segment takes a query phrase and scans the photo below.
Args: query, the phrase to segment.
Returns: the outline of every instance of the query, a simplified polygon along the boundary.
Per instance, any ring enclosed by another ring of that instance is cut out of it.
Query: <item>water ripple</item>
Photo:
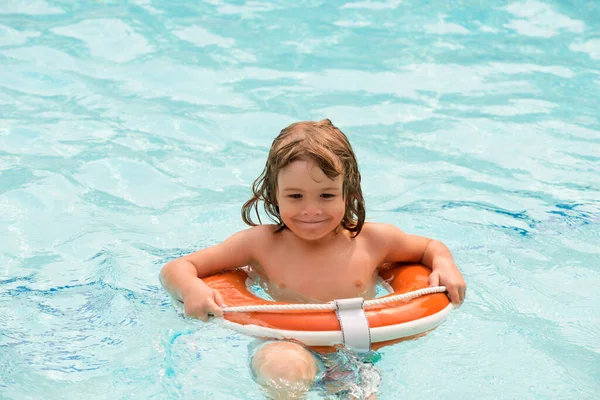
[[[262,169],[273,136],[294,120],[330,118],[350,137],[360,162],[369,220],[394,223],[410,233],[437,238],[449,245],[469,284],[467,302],[441,327],[424,338],[386,349],[378,366],[384,374],[380,399],[456,396],[495,398],[499,392],[508,398],[592,398],[598,391],[599,305],[597,260],[600,253],[600,157],[598,5],[592,1],[580,6],[539,1],[468,3],[381,0],[334,2],[205,2],[8,0],[0,5],[0,352],[0,387],[5,398],[127,397],[133,393],[142,398],[237,398],[262,396],[246,367],[248,338],[214,326],[185,320],[174,311],[157,278],[161,265],[177,257],[218,242],[246,226],[240,221],[240,207],[250,194],[250,185]],[[423,373],[451,365],[438,380]],[[408,359],[412,368],[400,367]]]

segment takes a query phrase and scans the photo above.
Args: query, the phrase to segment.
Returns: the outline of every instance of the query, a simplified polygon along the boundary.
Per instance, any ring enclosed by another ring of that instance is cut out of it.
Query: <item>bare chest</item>
[[[342,298],[359,297],[373,297],[375,289],[377,261],[371,257],[361,242],[357,241],[341,242],[329,248],[316,249],[309,251],[305,248],[298,248],[280,243],[274,243],[272,247],[261,254],[259,266],[268,285],[270,294],[278,301],[313,301],[324,302]]]

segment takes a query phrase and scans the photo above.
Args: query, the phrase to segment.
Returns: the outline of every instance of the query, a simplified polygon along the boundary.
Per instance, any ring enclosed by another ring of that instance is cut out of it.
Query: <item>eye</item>
[[[294,199],[298,199],[302,198],[302,195],[300,194],[292,194],[288,195],[288,197]]]
[[[323,198],[328,199],[334,198],[336,196],[333,194],[328,193],[324,193],[320,196]]]

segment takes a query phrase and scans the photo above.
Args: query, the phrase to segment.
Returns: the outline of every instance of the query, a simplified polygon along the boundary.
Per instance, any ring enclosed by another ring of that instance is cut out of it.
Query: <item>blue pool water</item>
[[[407,0],[305,1],[3,0],[0,5],[0,399],[69,399],[174,398],[259,399],[263,396],[246,367],[248,338],[215,325],[183,320],[174,310],[156,278],[162,265],[175,257],[218,242],[243,227],[239,211],[262,167],[272,138],[285,126],[297,120],[329,118],[351,138],[361,166],[369,220],[394,223],[408,232],[441,239],[452,249],[469,285],[467,300],[440,328],[424,338],[384,349],[378,367],[383,375],[379,399],[594,399],[600,391],[600,5],[595,1],[443,1]]]

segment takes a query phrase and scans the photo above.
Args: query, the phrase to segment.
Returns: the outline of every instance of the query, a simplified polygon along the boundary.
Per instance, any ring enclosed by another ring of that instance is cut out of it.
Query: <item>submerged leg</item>
[[[267,342],[252,356],[251,367],[255,373],[257,382],[264,387],[272,399],[294,399],[301,398],[313,385],[317,372],[314,356],[303,346],[292,342],[281,341]]]

